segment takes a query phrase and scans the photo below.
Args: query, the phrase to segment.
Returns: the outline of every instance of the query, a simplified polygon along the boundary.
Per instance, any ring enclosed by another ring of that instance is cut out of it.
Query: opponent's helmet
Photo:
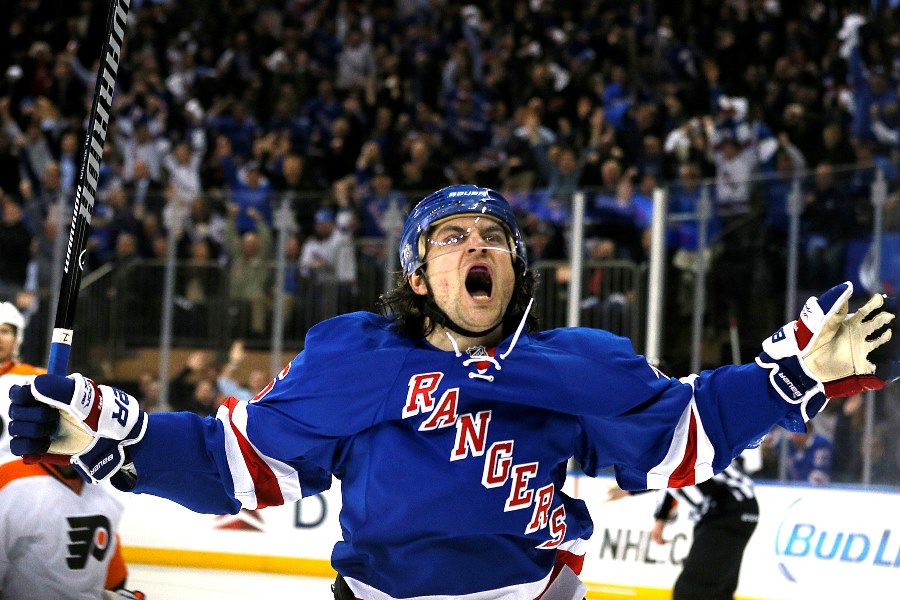
[[[401,236],[399,250],[400,264],[406,277],[410,276],[424,264],[424,247],[420,247],[419,240],[435,222],[448,217],[468,214],[492,216],[505,225],[509,232],[511,245],[524,270],[527,266],[527,255],[523,237],[519,229],[513,212],[507,200],[497,191],[468,184],[450,186],[432,193],[419,202],[407,218]]]
[[[24,338],[25,321],[23,316],[17,308],[11,302],[0,302],[0,324],[8,324],[16,327],[16,351],[21,344]]]

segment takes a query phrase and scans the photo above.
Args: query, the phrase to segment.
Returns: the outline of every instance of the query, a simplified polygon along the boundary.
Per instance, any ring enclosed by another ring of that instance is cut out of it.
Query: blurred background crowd
[[[178,279],[179,331],[218,321],[224,312],[194,310],[204,299],[223,294],[240,301],[236,324],[204,358],[192,353],[171,397],[212,405],[229,387],[221,372],[244,354],[242,345],[221,357],[234,339],[265,339],[272,327],[272,257],[281,252],[291,266],[281,285],[290,312],[303,328],[334,310],[371,309],[374,299],[360,293],[367,265],[385,263],[385,243],[418,198],[448,184],[466,182],[496,188],[506,195],[519,213],[532,263],[569,258],[573,193],[586,193],[585,257],[646,265],[654,189],[667,188],[670,213],[693,213],[705,188],[714,207],[708,231],[716,249],[711,271],[710,336],[738,318],[749,349],[784,320],[766,299],[783,296],[790,193],[799,184],[802,217],[799,286],[813,293],[849,277],[856,240],[872,235],[871,189],[879,173],[887,186],[884,231],[900,231],[900,7],[895,0],[863,2],[802,0],[560,1],[346,0],[133,0],[85,263],[87,272],[109,269],[123,278],[129,264],[151,264],[173,252],[185,266]],[[20,0],[7,7],[0,35],[0,295],[39,320],[68,225],[107,6],[90,0]],[[667,239],[671,268],[691,273],[699,245],[696,221],[670,223]],[[687,301],[674,283],[667,294],[668,342],[677,347]],[[159,295],[160,283],[145,269],[127,283],[128,290],[144,301]],[[31,329],[25,359],[43,361],[46,324]],[[832,422],[850,423],[856,408],[838,403]],[[585,285],[599,290],[607,270],[591,271]],[[152,399],[154,382],[148,374],[140,388]],[[310,290],[318,301],[300,302],[300,289]],[[138,308],[128,314],[130,328],[142,321]],[[677,375],[685,367],[676,354],[669,363]],[[825,426],[830,442],[846,431]],[[566,278],[562,268],[546,279]]]

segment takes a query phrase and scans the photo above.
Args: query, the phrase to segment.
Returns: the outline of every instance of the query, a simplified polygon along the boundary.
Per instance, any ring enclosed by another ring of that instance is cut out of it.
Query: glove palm
[[[878,376],[879,365],[871,360],[873,351],[889,343],[893,336],[890,325],[896,315],[887,311],[887,297],[877,293],[858,311],[850,315],[846,315],[846,304],[842,316],[838,315],[828,321],[816,342],[809,345],[803,356],[804,363],[811,372],[824,383],[826,396],[830,398],[848,396],[863,390],[877,390],[883,388],[888,379]]]
[[[770,371],[770,380],[778,393],[788,402],[800,405],[804,422],[825,407],[828,398],[847,396],[871,389],[881,389],[886,383],[897,379],[900,356],[897,343],[900,337],[893,334],[898,325],[895,315],[896,299],[876,294],[856,313],[848,314],[849,302],[854,287],[848,282],[831,289],[819,298],[813,297],[806,302],[798,319],[784,326],[763,343],[763,350],[756,362]]]

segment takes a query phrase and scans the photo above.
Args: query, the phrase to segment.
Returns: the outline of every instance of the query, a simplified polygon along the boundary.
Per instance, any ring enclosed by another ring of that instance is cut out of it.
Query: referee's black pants
[[[703,517],[695,527],[692,545],[673,588],[673,600],[732,600],[737,586],[743,553],[757,525],[758,517],[758,505],[754,499],[734,505],[735,510]]]

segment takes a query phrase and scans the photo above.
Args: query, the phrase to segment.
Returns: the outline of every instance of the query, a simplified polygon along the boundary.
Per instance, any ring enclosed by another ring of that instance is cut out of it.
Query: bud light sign
[[[859,582],[861,577],[869,585],[896,583],[900,577],[900,519],[895,509],[889,507],[890,500],[896,501],[896,495],[866,495],[866,501],[853,500],[853,494],[848,493],[837,511],[834,503],[822,504],[806,498],[798,498],[786,509],[776,532],[775,545],[778,566],[782,574],[788,581],[806,585],[814,582],[824,587],[845,583],[850,579]],[[873,504],[886,504],[876,509]]]

